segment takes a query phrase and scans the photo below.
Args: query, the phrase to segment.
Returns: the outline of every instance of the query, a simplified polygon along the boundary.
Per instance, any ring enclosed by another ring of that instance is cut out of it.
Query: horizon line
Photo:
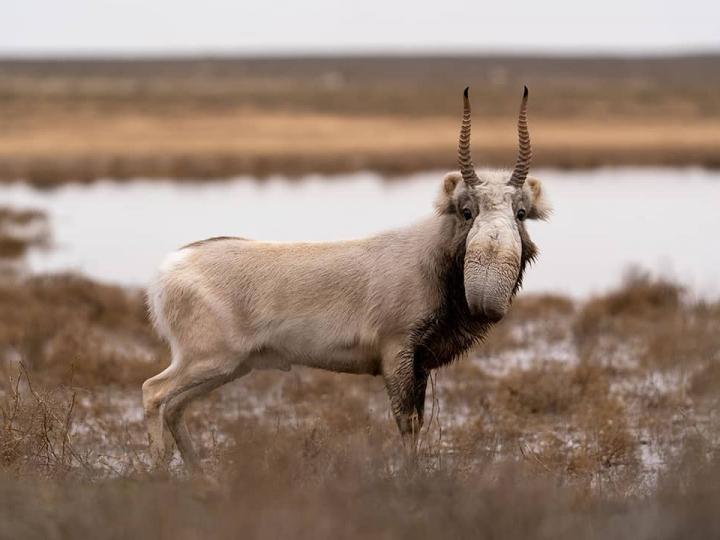
[[[0,60],[141,60],[164,59],[271,59],[316,58],[320,59],[347,58],[434,58],[457,57],[478,58],[484,57],[519,58],[581,58],[585,57],[608,58],[662,58],[716,56],[720,55],[720,44],[704,46],[608,49],[597,47],[581,47],[571,50],[559,47],[523,47],[513,48],[503,47],[469,48],[452,47],[442,48],[402,47],[372,48],[344,48],[329,50],[319,48],[271,49],[249,48],[206,48],[169,49],[151,48],[140,50],[68,48],[69,49],[26,50],[0,49]]]

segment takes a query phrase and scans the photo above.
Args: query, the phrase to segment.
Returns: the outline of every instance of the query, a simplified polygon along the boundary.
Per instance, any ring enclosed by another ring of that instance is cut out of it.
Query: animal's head
[[[464,285],[467,304],[473,315],[484,317],[491,321],[498,321],[506,314],[514,294],[520,286],[525,265],[535,257],[536,249],[529,237],[525,225],[526,219],[545,219],[551,211],[539,180],[528,176],[532,153],[527,125],[527,87],[523,95],[518,124],[519,136],[519,151],[515,168],[511,171],[474,170],[470,151],[470,106],[467,87],[464,93],[464,111],[459,142],[459,156],[460,172],[446,175],[437,205],[439,212],[454,216],[458,237],[464,239],[465,250],[464,263]]]

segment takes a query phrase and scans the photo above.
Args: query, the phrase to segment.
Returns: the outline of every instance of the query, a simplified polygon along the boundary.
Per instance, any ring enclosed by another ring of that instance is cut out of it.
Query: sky
[[[720,0],[607,0],[588,2],[577,0],[544,0],[534,1],[497,0],[493,2],[449,0],[424,1],[418,0],[209,0],[190,2],[179,0],[0,0],[0,55],[42,55],[263,54],[413,53],[487,52],[580,54],[585,53],[656,53],[720,51]]]

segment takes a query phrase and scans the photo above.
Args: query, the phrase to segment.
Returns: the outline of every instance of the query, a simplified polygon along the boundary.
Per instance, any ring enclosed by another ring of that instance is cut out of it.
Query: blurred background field
[[[194,7],[162,0],[150,3],[29,0],[11,5],[0,21],[0,538],[438,538],[720,538],[720,313],[719,256],[714,237],[720,223],[720,38],[718,6],[704,0],[670,3],[608,1],[594,6],[554,0],[535,5],[469,5],[451,0],[431,9],[410,2],[347,4],[322,0],[266,4],[215,0]],[[541,252],[508,316],[466,357],[434,374],[417,463],[405,461],[382,383],[378,378],[305,370],[254,373],[190,407],[190,429],[208,474],[190,478],[176,456],[167,473],[150,470],[139,385],[169,363],[169,352],[149,327],[143,288],[166,253],[180,245],[217,234],[271,240],[336,240],[354,238],[411,222],[428,213],[444,172],[454,169],[463,87],[470,85],[473,109],[473,156],[478,166],[511,167],[515,158],[517,108],[524,83],[530,87],[529,121],[535,157],[531,174],[540,177],[555,211],[549,222],[528,225]]]
[[[516,143],[515,116],[524,83],[531,88],[531,119],[537,165],[568,168],[614,165],[720,165],[720,56],[621,57],[417,56],[215,59],[0,60],[0,179],[24,179],[42,185],[107,178],[158,177],[184,179],[220,178],[240,174],[258,175],[345,172],[368,169],[394,174],[453,167],[462,89],[471,85],[476,122],[474,141],[484,164],[509,166],[513,161]]]

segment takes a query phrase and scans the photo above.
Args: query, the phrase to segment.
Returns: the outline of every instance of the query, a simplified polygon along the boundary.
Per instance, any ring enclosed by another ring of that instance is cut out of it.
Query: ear
[[[528,219],[535,219],[544,220],[548,219],[553,210],[544,192],[541,182],[536,178],[532,177],[528,177],[523,188],[526,196],[529,201]]]
[[[457,171],[446,174],[443,180],[441,189],[436,199],[435,206],[438,213],[442,214],[454,212],[454,206],[455,208],[453,195],[458,184],[462,179],[462,175]]]

